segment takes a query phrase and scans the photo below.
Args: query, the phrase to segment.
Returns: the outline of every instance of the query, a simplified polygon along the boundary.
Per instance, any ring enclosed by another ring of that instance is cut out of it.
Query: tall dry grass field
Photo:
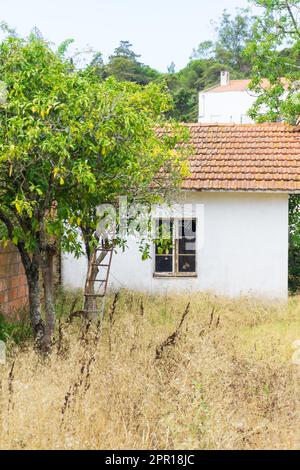
[[[232,301],[207,295],[156,297],[121,292],[119,299],[109,298],[106,318],[102,329],[78,319],[68,322],[62,319],[51,356],[44,359],[37,356],[29,342],[26,346],[10,348],[6,365],[0,365],[0,448],[5,449],[253,449],[277,448],[292,449],[300,447],[300,366],[292,364],[293,342],[300,338],[300,307],[298,298],[291,299],[288,307],[268,306],[249,300]]]

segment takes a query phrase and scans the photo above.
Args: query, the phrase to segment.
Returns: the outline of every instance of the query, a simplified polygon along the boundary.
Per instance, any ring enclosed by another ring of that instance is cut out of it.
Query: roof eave
[[[204,188],[182,188],[183,191],[196,192],[204,192],[233,193],[258,193],[267,194],[265,193],[272,194],[276,193],[279,194],[300,194],[300,189],[294,190],[288,190],[260,189],[227,189],[223,188],[219,189],[213,188],[214,189]]]

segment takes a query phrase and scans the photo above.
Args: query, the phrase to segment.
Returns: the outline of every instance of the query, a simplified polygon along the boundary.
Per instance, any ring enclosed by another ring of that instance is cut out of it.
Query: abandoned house
[[[286,299],[288,294],[288,206],[289,194],[300,192],[300,129],[281,123],[253,124],[246,113],[257,97],[248,89],[250,80],[230,80],[229,72],[223,71],[220,78],[220,84],[199,93],[199,123],[189,125],[191,140],[195,150],[190,162],[191,175],[183,182],[182,189],[172,207],[157,207],[154,223],[162,226],[168,219],[168,228],[173,239],[173,248],[170,252],[161,254],[153,242],[150,260],[142,261],[137,241],[133,235],[128,238],[128,250],[113,255],[108,286],[115,289],[124,288],[154,292],[181,291],[208,291],[231,296],[248,295],[281,299]],[[65,253],[62,260],[62,279],[65,286],[83,287],[87,267],[85,257],[77,260]]]
[[[153,292],[182,291],[209,291],[230,296],[249,295],[278,299],[286,299],[288,294],[288,206],[289,194],[300,192],[300,131],[284,123],[246,124],[189,124],[194,153],[190,160],[191,175],[183,182],[181,193],[174,202],[174,207],[157,207],[156,224],[162,224],[168,219],[174,242],[172,251],[160,253],[153,242],[151,258],[143,262],[137,241],[132,235],[128,240],[128,250],[113,255],[109,284],[113,289],[126,288]],[[86,258],[76,259],[65,253],[62,260],[62,277],[64,285],[71,287],[83,287],[86,273]]]
[[[168,220],[168,229],[173,240],[172,249],[162,254],[152,242],[151,258],[143,262],[135,236],[129,236],[126,251],[119,250],[113,255],[108,287],[115,289],[123,288],[153,292],[183,291],[187,292],[208,291],[231,296],[248,295],[278,299],[286,299],[288,294],[288,208],[289,194],[300,193],[300,130],[283,123],[252,124],[246,113],[256,98],[248,92],[249,80],[230,80],[228,73],[222,72],[220,85],[199,93],[199,123],[189,124],[194,153],[190,160],[191,175],[184,180],[181,192],[174,201],[174,205],[157,207],[153,216],[155,226],[163,226]],[[19,257],[14,247],[0,248],[0,310],[9,313],[26,302],[26,284]],[[84,286],[87,264],[85,257],[77,259],[65,252],[61,260],[61,280],[66,287],[78,288]]]

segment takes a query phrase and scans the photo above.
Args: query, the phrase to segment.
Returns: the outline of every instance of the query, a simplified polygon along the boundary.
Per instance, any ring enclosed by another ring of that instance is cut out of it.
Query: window
[[[196,219],[160,219],[156,220],[156,231],[158,238],[155,242],[155,275],[186,276],[196,275]]]

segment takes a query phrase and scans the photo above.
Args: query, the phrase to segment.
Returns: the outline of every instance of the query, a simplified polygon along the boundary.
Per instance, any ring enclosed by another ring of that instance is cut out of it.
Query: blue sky
[[[232,12],[237,7],[244,7],[248,4],[247,0],[95,0],[14,0],[10,2],[6,0],[0,0],[0,20],[5,21],[11,26],[15,27],[21,35],[27,35],[34,25],[38,27],[46,38],[56,43],[60,43],[67,38],[73,38],[77,48],[82,49],[88,46],[95,50],[100,50],[106,58],[118,44],[120,40],[129,40],[134,46],[134,50],[142,56],[140,60],[162,71],[166,71],[168,65],[174,60],[177,70],[185,66],[192,51],[201,41],[214,38],[214,29],[209,20],[217,20],[225,8]]]

